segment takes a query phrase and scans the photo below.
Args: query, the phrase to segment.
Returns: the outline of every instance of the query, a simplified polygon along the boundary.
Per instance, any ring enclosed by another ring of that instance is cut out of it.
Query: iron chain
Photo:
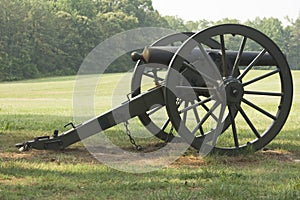
[[[128,136],[131,144],[135,147],[137,151],[142,151],[143,149],[144,148],[140,145],[137,145],[134,139],[135,138],[133,138],[128,126],[129,125],[128,121],[125,121],[124,124],[127,136]]]

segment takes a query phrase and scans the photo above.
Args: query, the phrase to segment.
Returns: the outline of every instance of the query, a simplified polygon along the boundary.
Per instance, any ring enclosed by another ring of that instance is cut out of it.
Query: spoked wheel
[[[200,150],[209,145],[213,151],[223,154],[232,154],[249,149],[253,151],[259,150],[269,143],[281,130],[288,116],[291,107],[293,90],[291,73],[285,57],[275,43],[264,34],[252,28],[241,25],[226,24],[209,28],[196,34],[183,44],[171,62],[166,79],[166,108],[171,121],[178,133],[195,148]],[[204,44],[209,38],[219,41],[220,45],[217,51],[211,49]],[[199,54],[199,60],[186,60],[187,56],[196,50]],[[185,106],[178,106],[178,102]]]
[[[131,84],[132,98],[154,87],[158,87],[164,85],[165,76],[168,66],[160,64],[154,63],[145,63],[140,59],[136,64],[133,75]],[[173,127],[169,119],[165,110],[164,106],[157,106],[148,112],[138,116],[143,125],[148,129],[148,131],[160,139],[166,142],[174,141],[173,139],[177,140],[181,140],[180,137],[176,137],[173,133]],[[185,33],[178,33],[169,35],[155,42],[151,46],[179,46],[190,37],[195,33],[190,32]]]
[[[133,75],[131,84],[132,98],[154,87],[159,87],[165,85],[165,79],[166,73],[168,66],[156,63],[146,63],[141,60],[139,60],[136,64]],[[143,125],[147,128],[149,132],[156,136],[158,138],[166,142],[171,142],[182,141],[181,137],[176,133],[164,107],[165,106],[157,106],[148,112],[138,116]],[[150,46],[177,46],[178,48],[189,38],[196,33],[190,32],[185,32],[183,33],[177,33],[169,35],[160,39]],[[219,47],[219,43],[214,40],[209,40],[204,43],[211,48],[215,49]]]

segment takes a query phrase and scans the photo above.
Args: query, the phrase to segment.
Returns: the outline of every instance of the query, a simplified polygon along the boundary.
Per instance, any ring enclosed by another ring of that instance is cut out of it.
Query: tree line
[[[152,0],[117,0],[115,1],[105,0],[0,0],[0,81],[18,80],[48,76],[71,75],[76,74],[83,60],[90,51],[102,41],[118,33],[135,28],[142,27],[160,27],[172,29],[178,31],[196,31],[214,25],[224,23],[241,23],[237,20],[233,19],[225,19],[215,22],[204,20],[186,22],[177,17],[171,16],[162,16],[152,7]],[[290,64],[293,69],[300,69],[299,55],[300,39],[300,17],[288,26],[283,26],[282,22],[275,18],[258,18],[244,23],[260,30],[273,39],[287,55]],[[126,71],[132,67],[132,62],[127,58],[121,58],[115,62],[108,72],[119,72]]]

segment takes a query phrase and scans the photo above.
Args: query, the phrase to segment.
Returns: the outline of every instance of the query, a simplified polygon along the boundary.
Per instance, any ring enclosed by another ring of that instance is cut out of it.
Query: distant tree
[[[22,63],[31,63],[31,54],[30,49],[28,49],[29,40],[27,30],[26,23],[24,23],[24,19],[26,19],[29,11],[29,6],[25,2],[21,1],[17,1],[1,0],[0,3],[0,44],[1,48],[0,53],[0,80],[18,80],[24,78],[22,71]],[[33,69],[37,66],[32,65]]]
[[[138,26],[138,20],[137,18],[133,16],[129,16],[126,14],[120,11],[116,12],[98,13],[96,20],[102,34],[107,38],[111,36],[126,30],[132,29]]]
[[[216,24],[233,23],[241,23],[237,20],[227,18],[214,22],[203,19],[196,21],[186,21],[176,16],[161,16],[159,12],[152,7],[152,0],[115,0],[117,1],[106,0],[0,0],[0,81],[7,80],[16,80],[46,76],[75,74],[83,60],[90,51],[101,42],[110,37],[118,33],[131,29],[142,27],[159,27],[168,28],[179,32],[186,31],[199,31]],[[300,57],[299,51],[300,45],[300,17],[295,22],[291,20],[291,25],[284,27],[279,19],[273,18],[257,18],[244,23],[263,32],[274,40],[286,55],[293,69],[300,69],[299,65]],[[127,71],[132,64],[128,55],[124,55],[115,61],[110,69],[110,72],[116,72]],[[226,46],[228,48],[236,48],[240,43],[239,38],[233,37]],[[257,50],[257,46],[253,46],[249,49]]]
[[[289,39],[288,54],[288,58],[293,69],[300,69],[300,14],[299,16],[292,26],[287,27],[288,30],[289,28],[290,36],[289,34],[290,41]]]
[[[251,21],[247,21],[246,24],[261,31],[262,32],[272,39],[279,47],[286,56],[290,64],[292,69],[299,69],[298,64],[299,67],[299,54],[296,53],[300,46],[298,41],[299,37],[299,32],[297,28],[297,22],[295,22],[295,24],[291,26],[284,27],[282,23],[279,19],[271,17],[272,18],[262,18],[262,19],[258,17]]]
[[[92,18],[96,16],[99,10],[99,8],[97,7],[100,2],[99,1],[91,0],[55,0],[56,2],[56,9],[58,10],[67,12],[75,16],[85,16],[89,18]]]
[[[254,28],[259,30],[265,34],[273,40],[279,47],[284,48],[286,47],[286,38],[284,37],[284,33],[285,31],[281,21],[279,19],[271,17],[272,18],[262,18],[262,19],[257,17],[252,21],[247,21],[246,24]]]
[[[168,24],[168,28],[169,28],[176,31],[181,32],[183,32],[188,31],[185,25],[185,24],[184,20],[176,16],[166,16],[164,17]]]
[[[203,19],[198,21],[197,22],[198,26],[198,30],[202,30],[207,28],[213,25],[213,22],[212,21],[208,21],[208,20]]]
[[[196,32],[199,30],[199,23],[195,21],[188,21],[184,23],[185,28],[187,31]]]
[[[213,25],[226,24],[240,24],[240,21],[236,19],[224,18],[215,22],[213,22]]]

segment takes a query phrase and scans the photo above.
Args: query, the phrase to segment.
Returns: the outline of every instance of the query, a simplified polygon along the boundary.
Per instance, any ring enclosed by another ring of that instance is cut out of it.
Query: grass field
[[[53,130],[66,131],[63,126],[73,119],[72,100],[75,77],[64,77],[41,79],[18,82],[0,83],[0,90],[0,199],[300,199],[300,72],[296,71],[293,75],[294,81],[294,103],[288,121],[279,135],[267,146],[267,150],[231,157],[225,156],[211,155],[204,158],[198,157],[194,151],[190,150],[172,164],[157,171],[141,174],[126,173],[115,170],[99,162],[92,157],[81,142],[59,152],[47,151],[39,151],[19,152],[15,149],[14,144],[32,139],[37,136],[51,135]],[[118,80],[130,78],[122,74],[108,74],[103,76],[96,91],[97,95],[95,109],[98,114],[127,99],[110,99],[111,95],[123,96],[127,93],[123,90],[114,90],[115,85],[128,87],[128,85],[118,84]],[[130,148],[130,144],[124,132],[124,128],[120,125],[111,129],[107,133],[114,141],[119,142],[124,146]],[[152,138],[137,140],[143,145],[154,144],[160,141]],[[134,132],[141,126],[134,120],[130,125]]]

